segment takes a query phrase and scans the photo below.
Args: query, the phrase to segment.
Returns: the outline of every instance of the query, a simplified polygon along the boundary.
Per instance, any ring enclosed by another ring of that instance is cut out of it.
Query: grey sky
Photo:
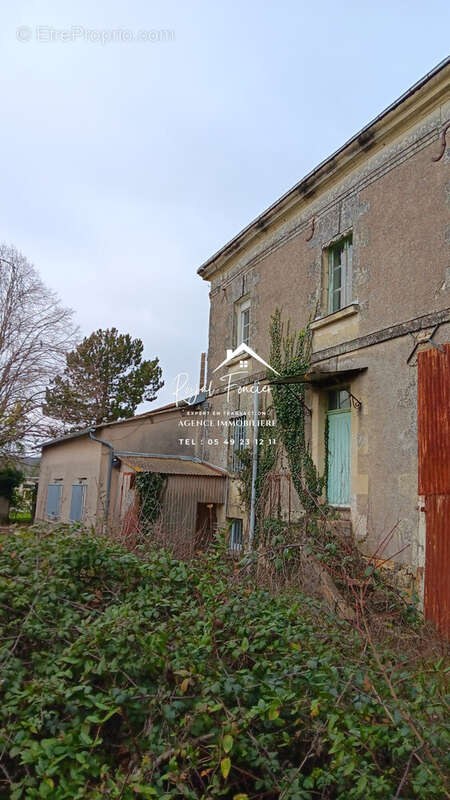
[[[200,352],[207,348],[208,287],[195,273],[199,265],[268,205],[448,54],[449,3],[442,1],[373,4],[322,2],[170,2],[96,0],[25,2],[3,4],[1,32],[1,188],[0,239],[14,244],[36,264],[45,280],[75,312],[83,334],[110,325],[143,338],[148,356],[159,355],[167,385],[156,402],[171,402],[175,373],[187,371],[197,379]],[[173,30],[174,41],[134,41],[99,43],[91,40],[113,29],[138,37],[140,31]],[[75,41],[44,41],[51,34],[35,31],[36,26],[50,26],[55,31],[85,28]],[[16,28],[26,26],[23,36],[31,41],[17,41]]]

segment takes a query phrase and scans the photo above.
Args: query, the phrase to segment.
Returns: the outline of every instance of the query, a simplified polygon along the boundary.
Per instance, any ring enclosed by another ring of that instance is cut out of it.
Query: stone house
[[[256,453],[254,431],[277,440],[277,426],[271,411],[274,374],[267,368],[270,358],[269,322],[277,307],[296,331],[309,325],[312,337],[309,370],[295,377],[305,388],[305,433],[308,450],[325,484],[323,497],[353,533],[364,553],[374,554],[386,540],[381,556],[413,578],[418,591],[425,594],[425,610],[441,629],[449,630],[450,594],[448,576],[450,557],[450,150],[450,60],[446,59],[275,202],[199,268],[201,278],[211,283],[208,364],[204,392],[188,405],[172,404],[132,419],[99,427],[93,435],[111,446],[98,443],[86,430],[44,445],[36,518],[82,519],[86,524],[122,520],[135,468],[168,474],[170,505],[192,540],[203,526],[230,523],[230,548],[239,551],[252,535],[252,517],[241,497],[241,449]],[[304,512],[293,488],[286,455],[281,452],[272,499],[281,518],[295,520]]]
[[[413,573],[421,592],[426,557],[425,602],[429,615],[448,630],[450,605],[448,573],[450,562],[450,257],[450,61],[446,59],[274,203],[201,266],[198,272],[211,286],[207,389],[210,422],[233,414],[243,422],[254,417],[252,385],[268,386],[267,372],[255,358],[243,359],[235,349],[245,342],[264,362],[270,358],[269,321],[277,306],[297,331],[311,323],[312,351],[308,374],[298,377],[306,387],[306,437],[314,463],[326,479],[325,499],[340,513],[366,554],[373,554],[387,535],[389,541],[381,556]],[[206,459],[232,472],[237,438],[223,436],[212,426],[207,437]],[[230,480],[226,515],[246,537],[250,521],[240,502],[236,473]],[[282,516],[302,513],[286,486],[278,500]],[[270,407],[270,392],[260,395],[259,415]],[[279,477],[290,481],[284,458]],[[244,442],[252,447],[252,430],[246,430]],[[218,369],[228,352],[228,363]]]

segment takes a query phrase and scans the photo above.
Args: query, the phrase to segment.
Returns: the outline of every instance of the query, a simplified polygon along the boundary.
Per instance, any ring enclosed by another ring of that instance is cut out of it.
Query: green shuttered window
[[[341,239],[328,249],[328,276],[329,282],[328,313],[333,313],[346,306],[352,302],[352,234]]]

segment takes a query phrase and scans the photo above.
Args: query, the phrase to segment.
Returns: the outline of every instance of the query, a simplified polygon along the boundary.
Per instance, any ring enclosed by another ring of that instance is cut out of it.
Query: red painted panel
[[[445,344],[445,354],[434,348],[420,352],[418,358],[418,456],[419,462],[418,493],[422,495],[441,494],[450,493],[450,344]]]
[[[434,347],[418,354],[418,492],[425,496],[426,528],[425,590],[424,605],[425,618],[433,623],[442,636],[450,638],[450,420],[450,344],[446,344],[444,354]]]
[[[426,545],[424,610],[425,618],[433,623],[443,637],[450,639],[450,494],[430,495],[425,498],[426,520]]]

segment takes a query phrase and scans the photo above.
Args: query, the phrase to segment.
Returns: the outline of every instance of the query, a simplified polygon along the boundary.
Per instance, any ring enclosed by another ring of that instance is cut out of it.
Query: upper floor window
[[[246,301],[239,303],[236,308],[237,318],[237,346],[243,343],[249,345],[250,343],[250,300],[246,300]]]
[[[346,306],[352,302],[352,233],[329,247],[327,251],[328,263],[328,313],[333,313]]]

